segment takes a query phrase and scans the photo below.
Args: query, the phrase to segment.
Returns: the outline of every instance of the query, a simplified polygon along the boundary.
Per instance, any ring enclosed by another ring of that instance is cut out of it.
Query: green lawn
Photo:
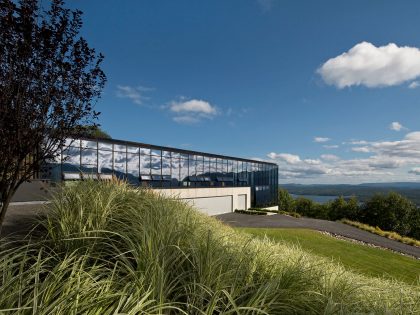
[[[403,256],[389,251],[336,239],[332,237],[324,235],[316,231],[304,229],[288,229],[248,228],[238,228],[241,230],[257,236],[262,236],[266,235],[270,238],[277,241],[284,241],[290,243],[299,244],[303,249],[318,255],[332,258],[346,267],[363,274],[379,277],[391,277],[410,284],[416,284],[420,276],[420,261],[412,258]]]

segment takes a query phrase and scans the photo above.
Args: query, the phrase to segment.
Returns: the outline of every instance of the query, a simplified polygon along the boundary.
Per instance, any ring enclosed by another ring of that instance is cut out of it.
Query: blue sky
[[[349,183],[391,181],[415,181],[420,179],[420,33],[420,1],[300,1],[272,0],[152,1],[72,0],[67,4],[84,12],[83,34],[92,46],[105,55],[104,69],[108,78],[107,85],[95,108],[102,112],[100,122],[103,128],[115,138],[157,144],[228,155],[269,160],[280,164],[280,183]]]

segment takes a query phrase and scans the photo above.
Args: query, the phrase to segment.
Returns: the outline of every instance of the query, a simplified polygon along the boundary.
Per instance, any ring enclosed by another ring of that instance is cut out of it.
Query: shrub
[[[3,241],[0,246],[0,313],[39,314],[204,314],[279,314],[418,313],[419,288],[402,283],[366,277],[347,271],[336,263],[304,252],[298,248],[282,243],[252,238],[247,234],[238,232],[195,210],[185,203],[169,199],[146,190],[134,190],[124,184],[86,181],[63,189],[49,207],[48,217],[40,221],[45,230],[45,236],[30,235],[31,239],[21,246]]]
[[[295,212],[280,211],[277,213],[290,216],[297,218],[301,218],[301,215],[299,213]]]
[[[406,237],[404,237],[399,234],[395,232],[389,231],[384,231],[378,227],[374,227],[369,225],[358,222],[353,221],[346,219],[342,219],[341,222],[358,228],[378,235],[404,243],[410,245],[420,247],[420,241],[417,240],[412,238]]]
[[[241,210],[237,209],[235,209],[235,212],[238,213],[253,215],[267,215],[267,212],[260,210],[254,210],[250,209],[246,210],[242,209]]]

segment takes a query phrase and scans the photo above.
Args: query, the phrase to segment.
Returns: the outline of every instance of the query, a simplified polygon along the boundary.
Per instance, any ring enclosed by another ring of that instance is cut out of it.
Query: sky
[[[95,106],[101,113],[99,124],[114,138],[233,156],[278,162],[280,183],[351,183],[405,181],[420,181],[420,1],[357,0],[347,1],[253,0],[214,0],[210,1],[162,0],[144,1],[138,0],[69,0],[66,5],[84,11],[82,34],[93,48],[105,55],[103,67],[108,79],[103,94]]]

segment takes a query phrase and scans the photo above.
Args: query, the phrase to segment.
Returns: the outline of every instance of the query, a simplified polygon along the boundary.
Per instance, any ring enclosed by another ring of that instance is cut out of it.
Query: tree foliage
[[[94,110],[93,106],[105,84],[106,78],[100,66],[104,56],[97,54],[79,34],[82,24],[81,11],[66,9],[62,0],[52,0],[46,9],[40,8],[38,0],[0,0],[0,186],[0,197],[1,201],[0,226],[4,217],[8,205],[14,193],[21,183],[29,179],[47,161],[55,156],[68,135],[80,133],[83,125],[93,125],[99,113]]]

